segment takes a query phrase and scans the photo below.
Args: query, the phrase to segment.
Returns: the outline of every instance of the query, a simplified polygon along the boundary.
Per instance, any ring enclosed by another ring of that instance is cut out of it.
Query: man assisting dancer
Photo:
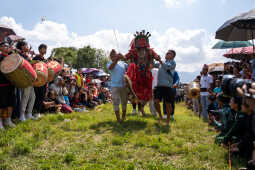
[[[162,62],[160,57],[150,46],[149,41],[150,33],[144,31],[136,32],[135,37],[131,43],[129,52],[124,56],[120,54],[117,55],[113,49],[110,55],[112,62],[107,65],[111,73],[112,83],[112,94],[114,109],[118,122],[120,122],[120,119],[118,106],[121,100],[123,111],[123,120],[125,119],[126,109],[126,97],[127,91],[124,96],[124,90],[129,89],[141,106],[140,110],[142,111],[143,116],[145,115],[143,107],[144,107],[146,103],[152,99],[152,83],[153,79],[151,71],[152,67],[154,64],[154,59],[160,62],[161,66],[159,70],[158,81],[158,86],[155,90],[154,96],[155,98],[155,106],[159,115],[161,121],[162,117],[159,103],[162,98],[166,101],[167,117],[167,124],[169,124],[170,113],[172,109],[170,104],[172,101],[174,96],[172,91],[173,81],[173,73],[174,73],[176,64],[174,60],[175,55],[175,51],[169,50],[166,55],[166,62]],[[119,59],[127,60],[131,61],[125,74],[125,68],[124,63],[118,62]],[[127,84],[127,88],[123,85],[124,83],[124,79]]]
[[[126,71],[127,65],[127,64],[119,60],[124,58],[121,55],[117,54],[115,50],[112,50],[110,54],[111,63],[110,61],[107,66],[110,72],[111,77],[112,97],[113,106],[116,117],[118,122],[121,122],[119,110],[119,105],[121,102],[122,108],[122,120],[124,121],[126,116],[127,98],[128,100],[127,93],[127,89],[124,84],[124,75]]]

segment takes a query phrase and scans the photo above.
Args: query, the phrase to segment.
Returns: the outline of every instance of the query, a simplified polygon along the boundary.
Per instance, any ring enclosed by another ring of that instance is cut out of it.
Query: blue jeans
[[[208,120],[208,107],[209,103],[208,99],[208,95],[204,96],[201,96],[201,100],[202,110],[202,115],[205,120]]]

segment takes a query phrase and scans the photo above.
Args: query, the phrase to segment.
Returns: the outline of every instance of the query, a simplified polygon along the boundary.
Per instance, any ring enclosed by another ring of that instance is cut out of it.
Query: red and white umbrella
[[[255,58],[253,48],[253,46],[251,46],[247,47],[235,48],[230,50],[225,54],[224,55],[225,57],[234,59],[239,60],[243,59],[250,60],[254,58]]]

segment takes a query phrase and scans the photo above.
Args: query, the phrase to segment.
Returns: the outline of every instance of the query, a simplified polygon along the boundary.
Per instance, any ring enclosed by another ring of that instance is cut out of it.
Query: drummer
[[[47,87],[47,82],[44,86],[38,87],[34,87],[36,97],[35,104],[34,110],[39,117],[41,112],[42,114],[43,105],[43,101],[46,93]],[[36,61],[46,62],[46,61],[45,57],[44,57],[47,52],[47,45],[43,44],[41,44],[41,46],[40,44],[38,48],[39,54],[40,55],[37,55],[32,59]]]
[[[14,106],[15,100],[15,93],[14,95],[15,88],[5,77],[1,71],[0,74],[0,115],[0,130],[4,130],[3,121],[4,123],[4,124],[11,127],[15,127],[16,126],[12,123],[11,118]],[[0,52],[1,52],[0,56],[0,60],[1,62],[4,58],[8,56],[8,44],[7,44],[3,42],[1,43],[0,44]]]
[[[35,96],[34,87],[32,86],[31,86],[21,89],[21,98],[20,115],[20,121],[24,122],[27,119],[35,119],[35,118],[32,114],[33,109],[35,100]],[[21,56],[26,60],[30,62],[32,59],[28,54],[29,51],[27,43],[24,41],[20,41],[16,44],[16,48],[19,50],[20,57]],[[25,115],[26,113],[26,117]]]

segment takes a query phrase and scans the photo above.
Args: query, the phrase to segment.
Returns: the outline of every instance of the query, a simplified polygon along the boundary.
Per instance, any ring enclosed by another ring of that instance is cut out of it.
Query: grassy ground
[[[215,132],[208,130],[208,125],[196,117],[191,115],[191,111],[187,110],[183,104],[178,104],[176,110],[176,121],[171,123],[170,129],[166,127],[159,127],[155,118],[150,116],[143,118],[139,116],[132,116],[129,114],[126,121],[120,125],[116,123],[115,118],[112,112],[112,106],[108,104],[103,106],[99,106],[96,110],[85,113],[78,113],[67,115],[50,115],[44,116],[40,121],[29,121],[18,124],[17,128],[9,129],[4,132],[0,132],[0,169],[103,169],[126,169],[130,170],[135,169],[163,169],[188,169],[192,170],[197,169],[213,169],[222,170],[228,168],[226,150],[214,144],[214,140]],[[240,166],[239,161],[234,160],[233,170]],[[131,112],[131,106],[128,111]]]

